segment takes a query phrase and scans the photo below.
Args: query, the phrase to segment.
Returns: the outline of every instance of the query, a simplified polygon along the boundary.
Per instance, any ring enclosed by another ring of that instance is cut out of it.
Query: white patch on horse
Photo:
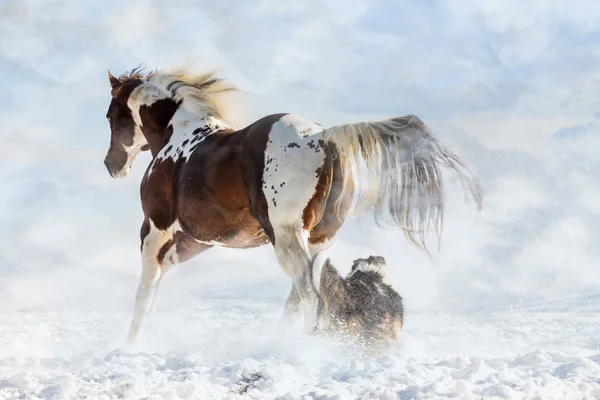
[[[148,235],[144,238],[143,243],[142,252],[144,252],[144,249],[150,249],[151,252],[154,251],[158,252],[162,246],[164,244],[173,239],[175,234],[182,231],[182,228],[178,220],[175,220],[167,229],[163,230],[158,229],[155,225],[151,218],[149,221],[150,229]]]
[[[182,159],[186,161],[199,144],[217,130],[228,128],[227,123],[207,114],[199,115],[185,107],[180,107],[171,118],[170,123],[173,131],[168,143],[162,148],[147,168],[147,178],[155,169],[156,165],[166,159],[171,159],[176,162]],[[150,106],[160,100],[171,98],[168,90],[164,87],[165,82],[160,79],[156,80],[151,79],[134,89],[128,100],[128,106],[132,112],[133,119],[136,125],[136,138],[138,130],[144,142],[139,145],[140,150],[147,142],[141,131],[142,123],[139,112],[141,105]]]
[[[325,155],[321,142],[315,136],[323,131],[323,127],[302,117],[290,114],[284,116],[272,125],[265,152],[262,188],[268,203],[269,218],[272,224],[280,224],[293,223],[299,221],[306,206],[314,194],[319,178],[317,172],[323,165],[325,159]]]
[[[165,254],[164,259],[164,264],[167,264],[174,265],[178,263],[177,248],[176,244],[173,244]]]
[[[175,113],[171,119],[171,125],[173,129],[169,142],[159,151],[148,167],[148,176],[150,176],[158,164],[164,160],[170,159],[176,162],[182,159],[186,162],[195,149],[212,134],[221,129],[228,128],[224,122],[212,117],[199,118],[188,110],[184,108],[180,108]]]
[[[149,106],[160,100],[167,99],[169,98],[169,96],[153,85],[148,83],[143,83],[133,90],[128,100],[127,104],[132,113],[133,120],[139,128],[143,125],[139,113],[140,107],[144,105]]]

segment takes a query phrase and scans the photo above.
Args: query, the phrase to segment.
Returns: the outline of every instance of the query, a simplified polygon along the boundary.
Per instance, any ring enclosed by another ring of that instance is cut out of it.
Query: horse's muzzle
[[[109,174],[112,178],[121,178],[125,177],[129,174],[130,168],[130,166],[124,165],[117,165],[107,157],[104,160],[104,164]]]

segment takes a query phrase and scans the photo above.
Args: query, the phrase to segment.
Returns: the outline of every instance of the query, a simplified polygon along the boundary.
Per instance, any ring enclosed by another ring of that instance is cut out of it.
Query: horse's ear
[[[111,86],[113,89],[121,84],[120,80],[118,78],[114,77],[110,71],[108,71],[108,75]]]

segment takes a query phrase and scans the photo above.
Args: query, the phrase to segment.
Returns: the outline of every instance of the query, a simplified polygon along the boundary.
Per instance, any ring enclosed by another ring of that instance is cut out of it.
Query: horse
[[[128,340],[131,344],[137,339],[142,322],[155,301],[156,291],[165,275],[174,265],[184,262],[215,246],[245,249],[271,244],[279,264],[292,281],[292,288],[284,307],[282,323],[290,322],[303,314],[305,330],[310,331],[316,327],[319,293],[311,267],[311,259],[331,246],[338,231],[350,215],[371,212],[378,224],[400,227],[411,244],[426,252],[425,235],[432,230],[441,235],[444,204],[442,169],[448,170],[458,177],[480,209],[481,189],[478,181],[458,156],[436,139],[424,123],[414,115],[325,127],[296,114],[282,113],[267,115],[240,129],[234,126],[228,113],[229,102],[222,96],[236,93],[237,87],[214,72],[194,74],[185,70],[145,72],[137,68],[116,77],[109,72],[111,99],[106,116],[111,130],[110,144],[104,163],[111,177],[120,178],[127,176],[136,157],[141,151],[150,151],[152,157],[140,184],[141,205],[144,217],[140,229],[142,268]]]

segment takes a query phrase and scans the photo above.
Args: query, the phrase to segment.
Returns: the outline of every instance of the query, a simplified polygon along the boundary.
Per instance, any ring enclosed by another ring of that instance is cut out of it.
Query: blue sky
[[[600,155],[597,114],[600,107],[600,3],[593,1],[519,1],[448,0],[432,1],[238,1],[118,1],[86,2],[8,0],[0,3],[0,93],[0,129],[4,143],[0,147],[0,236],[0,265],[11,273],[2,283],[9,299],[24,282],[55,283],[51,274],[76,270],[84,288],[87,276],[113,283],[116,276],[135,282],[139,269],[137,234],[141,215],[138,197],[138,181],[149,160],[147,153],[134,164],[133,175],[125,181],[112,181],[101,164],[110,139],[105,116],[109,100],[107,69],[117,74],[143,63],[149,68],[168,67],[188,62],[199,68],[216,68],[243,89],[249,112],[240,116],[242,125],[271,112],[294,112],[327,124],[415,113],[425,120],[443,140],[469,162],[487,190],[483,213],[477,215],[463,201],[457,186],[449,180],[449,203],[443,251],[436,265],[406,244],[401,234],[373,229],[367,219],[357,219],[344,230],[333,252],[342,265],[370,250],[402,261],[393,279],[406,293],[408,301],[425,308],[453,302],[468,308],[471,298],[486,298],[493,303],[502,295],[544,297],[580,288],[598,289],[600,252],[594,244],[600,232]],[[269,272],[277,268],[269,248],[250,253],[258,265],[269,264]],[[247,258],[236,252],[218,251],[206,258],[215,263]],[[362,226],[374,230],[364,238]],[[461,291],[467,300],[454,296]]]

